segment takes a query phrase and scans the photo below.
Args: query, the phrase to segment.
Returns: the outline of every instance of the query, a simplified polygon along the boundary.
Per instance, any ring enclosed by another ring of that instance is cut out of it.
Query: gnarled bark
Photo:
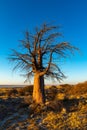
[[[45,103],[45,98],[44,85],[44,79],[43,75],[39,75],[41,74],[37,72],[36,74],[35,72],[34,81],[33,96],[33,101],[38,104],[42,104]]]

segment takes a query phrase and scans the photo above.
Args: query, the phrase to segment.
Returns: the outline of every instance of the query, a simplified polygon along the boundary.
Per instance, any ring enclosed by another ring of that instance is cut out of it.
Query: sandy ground
[[[0,88],[0,130],[45,130],[86,130],[87,128],[87,84],[85,83],[82,84],[73,86],[68,85],[58,86],[51,87],[46,89],[46,104],[44,105],[37,105],[32,102],[32,86],[28,91],[28,87],[23,89],[21,88]]]

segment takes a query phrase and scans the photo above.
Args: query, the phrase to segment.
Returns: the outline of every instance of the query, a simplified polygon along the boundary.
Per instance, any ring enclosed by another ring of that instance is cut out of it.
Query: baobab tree
[[[58,63],[60,59],[63,58],[67,58],[69,54],[73,53],[76,48],[69,43],[67,42],[58,42],[58,37],[62,36],[61,33],[60,33],[57,31],[59,27],[58,26],[54,26],[46,24],[43,24],[40,28],[36,28],[34,34],[32,34],[28,31],[25,32],[25,35],[24,40],[20,40],[21,45],[22,49],[19,51],[12,49],[11,56],[10,54],[10,59],[11,61],[16,63],[14,68],[19,69],[17,68],[21,68],[23,72],[24,71],[27,78],[26,80],[28,80],[32,74],[32,76],[34,76],[33,96],[33,101],[38,104],[40,104],[45,103],[45,99],[44,84],[44,78],[49,76],[52,78],[56,79],[60,81],[64,78],[66,77],[60,69]],[[58,62],[57,61],[58,59]]]

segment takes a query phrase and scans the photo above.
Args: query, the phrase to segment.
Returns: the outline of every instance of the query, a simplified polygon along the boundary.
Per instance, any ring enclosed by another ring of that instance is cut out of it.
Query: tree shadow
[[[73,112],[77,111],[78,110],[79,100],[80,99],[65,99],[61,100],[57,100],[49,101],[49,105],[48,103],[47,106],[48,111],[59,112],[61,112],[63,109],[64,108],[66,112],[66,113]]]
[[[73,98],[75,99],[70,99],[66,98],[61,102],[63,102],[63,106],[66,110],[66,112],[74,112],[78,110],[79,100],[80,99]]]
[[[4,120],[4,118],[5,118],[12,115],[13,114],[20,111],[21,109],[28,108],[29,105],[26,103],[25,103],[23,98],[18,97],[16,98],[10,98],[4,99],[0,99],[0,121]]]

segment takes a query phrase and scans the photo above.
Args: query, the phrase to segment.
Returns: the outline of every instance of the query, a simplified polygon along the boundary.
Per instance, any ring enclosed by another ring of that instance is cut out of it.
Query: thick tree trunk
[[[33,101],[38,104],[42,104],[45,103],[45,98],[44,85],[44,77],[39,74],[41,73],[36,73],[34,77],[34,82],[33,95]]]

